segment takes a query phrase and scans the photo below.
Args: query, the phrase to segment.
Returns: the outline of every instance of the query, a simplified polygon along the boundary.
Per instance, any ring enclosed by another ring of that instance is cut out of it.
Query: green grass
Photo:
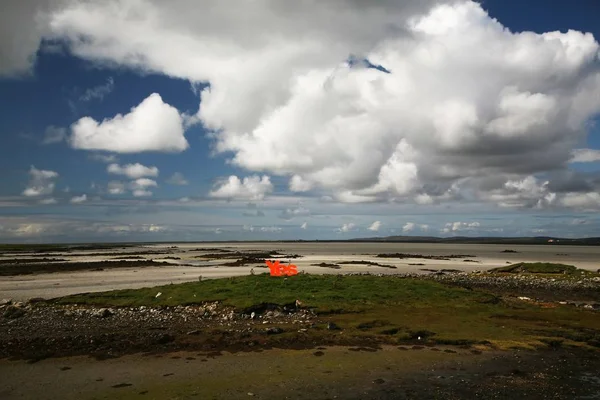
[[[371,276],[309,275],[301,274],[287,279],[262,275],[210,280],[134,290],[125,290],[69,296],[53,300],[59,304],[82,304],[102,306],[168,306],[197,304],[209,301],[220,301],[239,310],[264,303],[288,304],[300,299],[304,306],[312,308],[321,318],[335,322],[344,329],[345,337],[377,337],[402,343],[422,334],[417,333],[429,332],[427,341],[440,344],[481,343],[489,342],[500,348],[515,347],[548,346],[549,340],[560,336],[559,332],[584,331],[588,334],[575,344],[584,346],[594,344],[589,337],[590,332],[600,332],[600,314],[563,306],[544,308],[531,303],[499,301],[495,295],[482,291],[446,286],[437,282],[404,278],[391,278]],[[315,337],[329,334],[324,331],[314,331]],[[158,291],[163,294],[156,298]]]
[[[370,276],[313,275],[301,274],[287,279],[261,274],[260,275],[221,279],[217,279],[133,290],[121,290],[70,296],[58,299],[57,303],[74,303],[95,305],[128,306],[154,305],[167,306],[197,304],[209,301],[221,301],[225,304],[241,309],[263,303],[287,304],[299,299],[306,306],[325,312],[340,309],[349,311],[364,310],[380,305],[394,306],[428,307],[443,303],[457,305],[488,300],[490,295],[480,292],[475,292],[460,288],[451,288],[436,282],[411,279],[388,279]],[[156,298],[158,292],[163,294]]]
[[[544,274],[567,274],[571,275],[579,271],[575,266],[556,263],[549,263],[537,262],[535,263],[518,263],[492,269],[488,272],[497,273],[521,273]]]

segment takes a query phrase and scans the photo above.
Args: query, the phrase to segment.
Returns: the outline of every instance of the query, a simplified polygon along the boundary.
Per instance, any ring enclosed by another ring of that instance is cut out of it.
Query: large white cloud
[[[503,183],[539,178],[546,171],[567,168],[573,148],[581,144],[586,135],[586,121],[600,110],[598,44],[592,35],[573,31],[538,34],[531,32],[511,32],[487,14],[479,4],[468,0],[367,2],[352,0],[281,2],[271,0],[241,1],[234,6],[215,0],[207,0],[200,9],[193,0],[174,0],[167,4],[157,0],[75,2],[49,15],[51,35],[66,39],[75,54],[86,59],[110,62],[190,80],[194,84],[207,81],[211,85],[202,91],[198,119],[213,132],[216,151],[232,155],[233,164],[255,172],[288,176],[291,191],[322,191],[341,202],[408,201],[426,205],[443,201],[480,199],[509,204],[578,204],[582,202],[548,198]],[[140,110],[141,106],[130,114],[100,123],[85,118],[78,122],[80,132],[97,132],[77,146],[122,152],[165,149],[166,145],[147,144],[147,135],[118,135],[137,138],[131,142],[107,140],[108,132],[141,131],[130,127],[122,131],[123,120]],[[364,58],[388,71],[369,67]],[[351,53],[357,56],[352,63],[343,62]],[[173,151],[187,147],[181,140]]]
[[[180,152],[186,150],[189,146],[184,136],[183,119],[178,110],[164,102],[159,94],[153,93],[125,115],[118,114],[113,118],[99,122],[89,117],[82,118],[71,126],[72,134],[70,141],[73,148],[88,150],[101,150],[122,153],[132,153],[150,151],[173,152]]]

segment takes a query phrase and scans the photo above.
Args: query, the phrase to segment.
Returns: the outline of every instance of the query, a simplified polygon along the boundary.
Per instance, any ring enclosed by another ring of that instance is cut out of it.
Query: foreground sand
[[[378,350],[361,348],[331,347],[308,350],[271,350],[249,353],[176,353],[156,355],[135,355],[102,361],[81,357],[44,360],[32,365],[24,362],[0,360],[0,399],[250,399],[452,399],[474,398],[497,399],[590,399],[600,391],[600,380],[591,373],[600,366],[599,360],[588,355],[563,351],[540,353],[513,351],[479,353],[464,349],[420,348],[384,346]]]

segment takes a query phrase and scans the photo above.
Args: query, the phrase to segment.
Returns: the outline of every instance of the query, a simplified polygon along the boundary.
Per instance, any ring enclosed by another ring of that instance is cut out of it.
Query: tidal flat
[[[153,286],[165,284],[195,281],[201,276],[205,279],[250,275],[252,267],[256,273],[266,272],[264,257],[242,262],[244,256],[277,252],[274,257],[298,266],[298,270],[313,274],[375,273],[380,274],[428,273],[432,270],[453,269],[467,272],[490,269],[520,262],[546,262],[566,264],[594,272],[600,268],[600,246],[523,245],[438,244],[410,243],[323,243],[237,242],[233,243],[182,243],[54,246],[18,245],[0,245],[0,296],[23,301],[35,297],[51,298],[78,293]],[[413,255],[417,258],[382,258],[377,256],[395,253]],[[324,268],[315,265],[322,264],[339,264],[341,268]],[[446,258],[453,255],[467,256],[462,258]],[[59,261],[38,262],[42,259]],[[389,267],[379,267],[372,264],[381,264]]]
[[[598,248],[577,246],[526,246],[354,243],[265,243],[173,244],[117,246],[100,249],[76,247],[3,249],[0,268],[6,268],[0,281],[0,376],[1,398],[268,398],[355,399],[506,398],[583,399],[600,394],[600,381],[594,378],[600,365],[600,282]],[[298,265],[299,276],[270,277],[264,261],[269,259]]]

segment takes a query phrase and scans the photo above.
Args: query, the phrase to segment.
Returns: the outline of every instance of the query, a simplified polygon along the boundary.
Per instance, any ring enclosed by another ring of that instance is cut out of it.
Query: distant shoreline
[[[538,237],[450,237],[446,238],[440,237],[408,236],[390,236],[386,237],[359,238],[340,240],[304,240],[300,239],[282,240],[224,240],[202,241],[154,241],[150,242],[136,241],[111,242],[49,243],[0,243],[0,247],[19,246],[33,247],[38,246],[48,247],[57,246],[87,246],[98,245],[102,247],[138,245],[173,244],[179,243],[184,244],[206,243],[206,244],[245,243],[251,244],[256,243],[410,243],[455,244],[479,244],[502,245],[548,245],[559,246],[563,245],[576,246],[600,246],[600,237],[580,238]]]

